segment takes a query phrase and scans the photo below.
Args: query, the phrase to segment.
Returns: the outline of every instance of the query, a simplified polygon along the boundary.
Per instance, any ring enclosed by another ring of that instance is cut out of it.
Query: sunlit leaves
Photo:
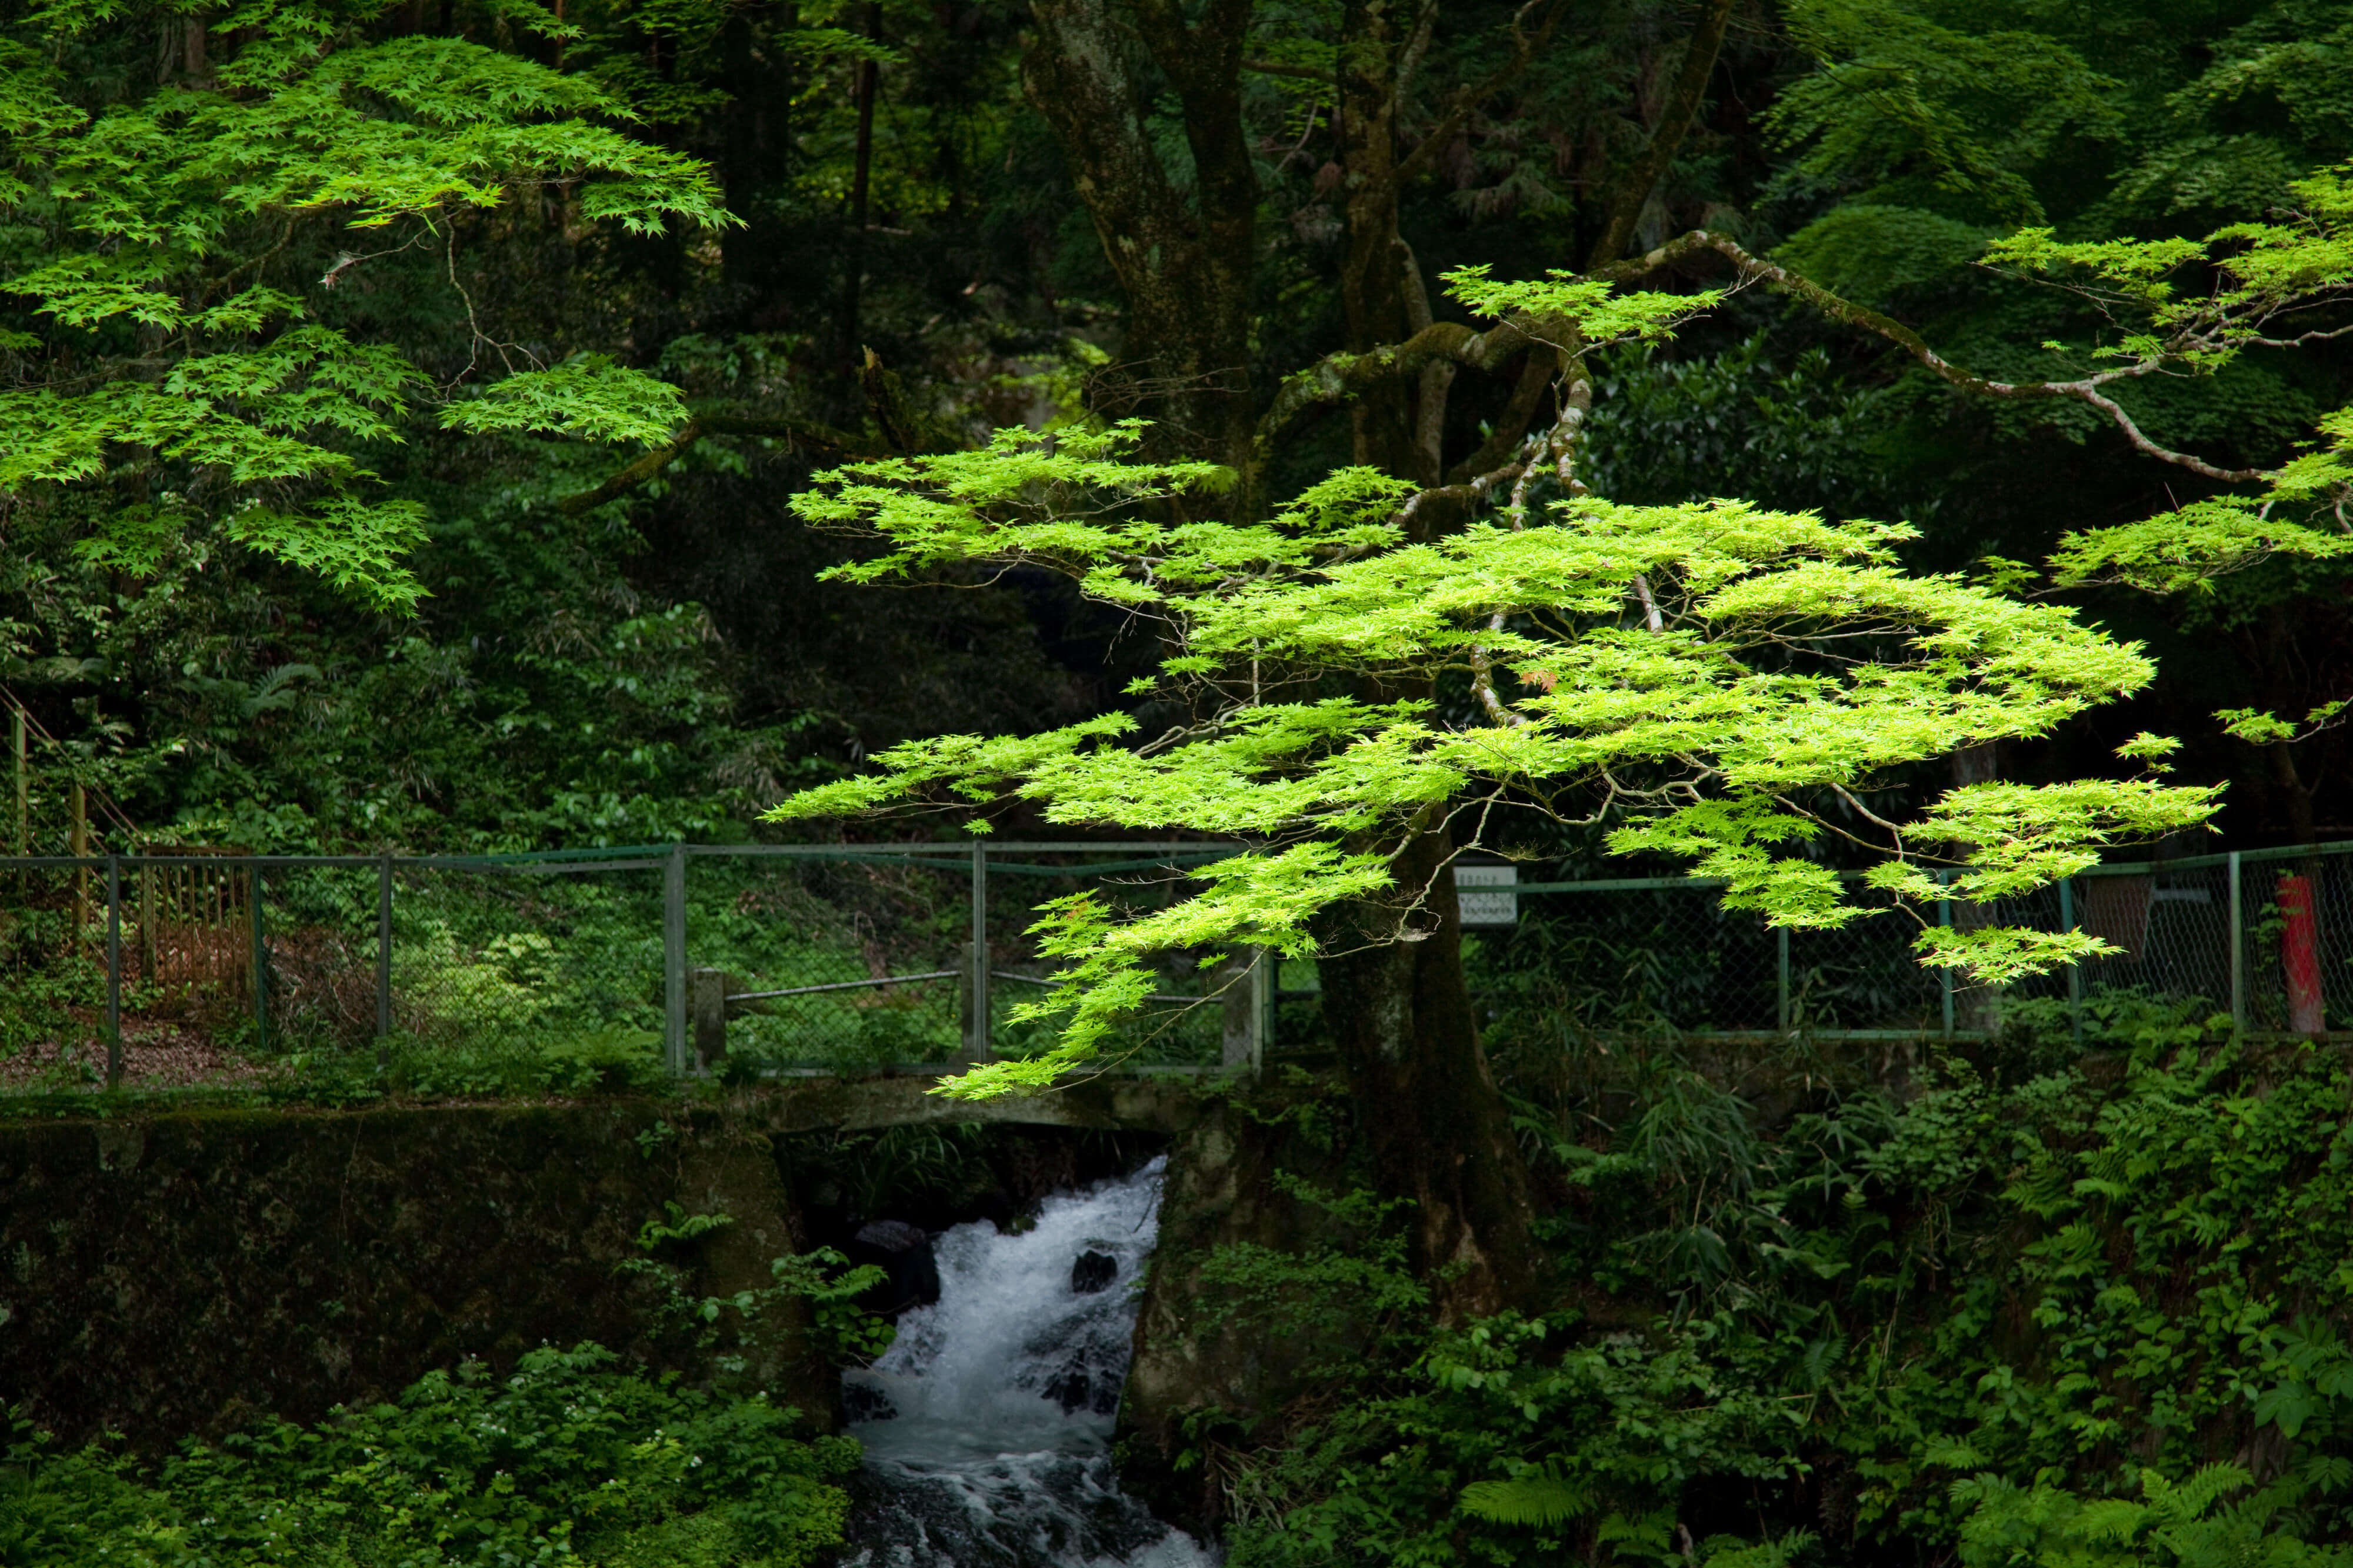
[[[111,25],[106,7],[57,7],[23,20],[21,37],[0,43],[0,121],[11,165],[0,180],[0,206],[50,237],[43,254],[4,283],[47,328],[10,343],[26,358],[20,384],[0,392],[0,489],[135,480],[174,499],[103,510],[82,554],[134,572],[168,559],[174,538],[205,528],[395,608],[414,605],[419,589],[400,562],[426,535],[417,508],[362,498],[367,447],[402,441],[428,384],[400,353],[318,324],[312,298],[383,253],[428,246],[454,279],[460,226],[526,191],[561,193],[572,221],[607,222],[635,233],[729,222],[703,164],[627,133],[628,110],[596,84],[524,58],[455,38],[414,34],[371,44],[343,34],[348,19],[329,8],[263,5],[213,23],[237,37],[206,78],[178,80],[85,112],[35,45]],[[594,355],[475,386],[442,414],[445,426],[477,432],[528,430],[593,441],[658,441],[684,416],[674,388]],[[340,241],[346,247],[324,277],[306,277],[295,258]],[[463,310],[477,363],[498,363],[470,300]],[[531,27],[536,8],[517,6],[513,21]]]
[[[614,364],[607,357],[592,353],[547,369],[516,373],[489,384],[478,396],[445,406],[440,416],[443,426],[479,434],[496,430],[530,431],[573,437],[598,442],[658,442],[687,417],[682,396],[675,386],[643,373]]]
[[[1643,509],[1578,499],[1526,529],[1475,524],[1430,543],[1405,543],[1388,515],[1404,487],[1345,469],[1267,522],[1201,523],[1168,504],[1219,480],[1214,468],[1132,462],[1136,429],[1052,441],[1008,430],[977,452],[860,464],[825,477],[797,508],[814,521],[871,531],[892,552],[841,573],[865,581],[949,563],[1037,563],[1068,572],[1092,595],[1159,619],[1168,642],[1161,686],[1195,718],[1157,736],[1118,718],[1023,738],[951,737],[914,742],[877,756],[878,772],[795,797],[776,814],[797,818],[924,799],[957,805],[1018,797],[1051,824],[1230,835],[1267,847],[1220,865],[1210,890],[1134,921],[1085,899],[1051,906],[1039,929],[1070,984],[1032,1012],[1064,1023],[1062,1045],[1034,1063],[991,1068],[961,1093],[1044,1082],[1088,1056],[1150,987],[1149,953],[1190,944],[1251,943],[1297,951],[1318,910],[1385,886],[1388,853],[1465,799],[1608,802],[1616,849],[1667,852],[1726,882],[1725,900],[1791,927],[1839,926],[1866,914],[1828,865],[1788,851],[1827,830],[1807,802],[1969,744],[2045,734],[2073,713],[2147,685],[2150,662],[2052,605],[2023,604],[1956,577],[1907,575],[1893,557],[1910,530],[1721,501]],[[1957,789],[1914,822],[1877,889],[1907,899],[2000,900],[2082,868],[2106,845],[2201,820],[2213,793],[2141,781]],[[1302,686],[1336,671],[1409,687],[1484,669],[1507,670],[1496,722],[1458,727],[1425,702],[1374,703],[1306,693]],[[1930,945],[1929,957],[1994,979],[2065,960],[2073,947],[1977,927]],[[1912,858],[1926,845],[1951,845],[1952,884],[1930,883]],[[1656,631],[1635,604],[1638,581],[1662,616]]]
[[[2353,700],[2337,700],[2312,709],[2300,724],[2283,720],[2267,711],[2252,709],[2222,710],[2213,715],[2227,733],[2250,743],[2260,745],[2292,743],[2326,729],[2335,727],[2353,706]]]
[[[2055,583],[2063,587],[2114,582],[2156,593],[2210,592],[2215,580],[2282,552],[2320,559],[2353,552],[2353,539],[2301,525],[2284,515],[2265,516],[2267,510],[2248,498],[2223,496],[2199,500],[2144,521],[2065,534],[2051,559]]]
[[[1660,291],[1618,292],[1612,285],[1555,268],[1543,279],[1494,280],[1487,265],[1460,267],[1442,275],[1449,292],[1477,315],[1525,320],[1531,334],[1546,341],[1564,328],[1594,347],[1624,341],[1656,342],[1672,337],[1674,327],[1714,308],[1722,299],[1721,289],[1680,295]]]

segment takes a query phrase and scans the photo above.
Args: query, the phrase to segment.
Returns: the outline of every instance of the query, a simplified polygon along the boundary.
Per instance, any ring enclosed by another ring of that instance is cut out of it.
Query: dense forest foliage
[[[2026,888],[2108,839],[2262,847],[2353,837],[2347,811],[2353,260],[2353,20],[2327,1],[1531,0],[1525,5],[1035,0],[1013,4],[257,0],[244,6],[57,0],[0,21],[0,682],[27,733],[26,837],[61,848],[73,787],[98,793],[100,842],[332,850],[521,849],[839,831],[835,811],[944,786],[960,817],[1322,834],[1281,872],[1137,935],[1074,903],[1050,953],[1082,973],[1067,1047],[976,1087],[1052,1076],[1149,987],[1126,949],[1246,941],[1323,951],[1324,1020],[1345,1087],[1298,1123],[1347,1154],[1353,1189],[1293,1193],[1332,1215],[1334,1247],[1219,1258],[1233,1315],[1333,1360],[1323,1393],[1260,1425],[1206,1418],[1174,1464],[1240,1562],[2181,1563],[2343,1562],[2353,1380],[2344,1338],[2347,1074],[2328,1049],[2235,1039],[2203,1009],[2116,994],[1880,1074],[1804,1054],[1729,1067],[1660,1030],[1618,1057],[1546,1018],[1543,976],[1474,945],[1475,1016],[1451,913],[1382,912],[1384,878],[1438,887],[1427,778],[1368,767],[1335,809],[1266,809],[1203,772],[1137,807],[1120,734],[1187,734],[1187,677],[1249,669],[1240,733],[1260,701],[1253,628],[1342,650],[1291,679],[1303,702],[1435,713],[1428,752],[1501,744],[1605,686],[1555,675],[1609,634],[1702,621],[1709,572],[1813,571],[1775,647],[1827,659],[1866,577],[1936,627],[1924,679],[1968,689],[1898,741],[1900,686],[1805,784],[1861,834],[1957,787],[2004,799],[1944,835]],[[837,1521],[836,1455],[667,1393],[619,1392],[631,1419],[705,1424],[817,1498],[809,1530],[628,1447],[650,1501],[605,1527],[614,1561],[800,1559]],[[1573,877],[1628,848],[1718,860],[1750,903],[1802,924],[1843,850],[1722,816],[1682,837],[1609,811],[1514,826],[1527,858]],[[355,1427],[130,1479],[87,1457],[50,1479],[125,1535],[222,1494],[264,1512],[373,1440]],[[1549,647],[1538,584],[1456,591],[1515,565],[1547,515],[1582,549],[1652,551]],[[501,1398],[461,1374],[365,1418],[446,1476],[425,1411]],[[1313,582],[1199,612],[1178,647],[1149,616],[1242,564]],[[585,1482],[564,1468],[525,1526],[480,1525],[479,1562],[559,1539]],[[2082,791],[2062,835],[2006,784]],[[549,1388],[602,1384],[595,1358],[543,1363]],[[1877,888],[1926,903],[1948,892],[1900,869]]]
[[[553,845],[725,836],[785,791],[928,730],[1025,731],[1115,707],[1145,639],[1037,573],[871,594],[811,579],[860,547],[807,528],[787,508],[811,471],[853,449],[971,445],[991,425],[1173,412],[1178,396],[1126,342],[1124,289],[1083,203],[1039,73],[1053,39],[1018,6],[575,6],[565,14],[451,5],[323,8],[304,26],[386,47],[459,39],[596,95],[515,112],[518,125],[574,114],[708,163],[712,216],[591,221],[565,182],[370,231],[240,216],[206,239],[219,266],[290,296],[289,316],[397,351],[415,370],[399,416],[333,438],[375,476],[367,503],[414,502],[413,603],[323,581],[235,527],[236,480],[204,477],[198,454],[116,435],[78,486],[45,483],[21,465],[6,500],[5,681],[35,720],[32,816],[43,843],[62,839],[67,779],[100,787],[142,832],[272,848]],[[2028,224],[2073,240],[2194,236],[2274,211],[2293,182],[2346,152],[2343,21],[2329,5],[2016,7],[1734,5],[1683,142],[1620,247],[1704,225],[1920,330],[1949,361],[2014,378],[2058,374],[2116,333],[2097,294],[1974,264],[1991,238]],[[1675,340],[1609,356],[1588,466],[1597,492],[1633,502],[1720,494],[1918,525],[1917,567],[2041,560],[2068,529],[2153,517],[2219,487],[2141,454],[2084,404],[1967,397],[1877,340],[1753,288]],[[1585,260],[1677,81],[1693,17],[1635,3],[1546,10],[1515,69],[1503,5],[1438,11],[1397,101],[1397,136],[1441,135],[1397,187],[1397,224],[1423,275],[1482,262],[1505,278]],[[2055,775],[2145,728],[2182,738],[2181,776],[2229,784],[2220,825],[2247,845],[2337,831],[2341,731],[2255,746],[2221,731],[2213,712],[2250,707],[2296,718],[2348,689],[2341,569],[2291,559],[2164,598],[2111,586],[2074,595],[2158,657],[2156,685],[2002,763],[2023,777]],[[1348,338],[1346,149],[1329,86],[1339,12],[1270,5],[1250,12],[1238,112],[1255,193],[1245,231],[1251,400]],[[12,23],[11,76],[55,83],[78,111],[190,136],[279,13],[52,5]],[[2326,346],[2246,353],[2213,377],[2151,376],[2117,393],[2152,438],[2228,468],[2277,465],[2342,398],[2342,355]],[[643,447],[588,431],[450,424],[501,369],[591,365],[594,355],[659,378],[709,427],[642,486],[580,506]],[[18,275],[122,244],[68,195],[67,132],[26,91],[13,111],[7,268]],[[75,320],[19,294],[6,352],[19,405],[79,375],[160,376],[177,354],[163,324]],[[1273,499],[1349,457],[1349,419],[1328,410],[1293,426],[1271,461]],[[1439,436],[1450,467],[1503,418],[1514,363]],[[159,508],[144,551],[94,550],[98,511]],[[1185,108],[1173,91],[1134,113],[1182,175]]]

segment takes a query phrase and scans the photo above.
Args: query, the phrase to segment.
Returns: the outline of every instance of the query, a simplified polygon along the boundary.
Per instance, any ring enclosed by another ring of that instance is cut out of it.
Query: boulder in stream
[[[846,1251],[852,1264],[872,1264],[884,1269],[888,1278],[861,1298],[861,1304],[878,1313],[893,1316],[910,1308],[935,1304],[940,1299],[940,1281],[931,1240],[923,1229],[905,1222],[887,1219],[870,1223],[859,1228]]]
[[[1119,1267],[1116,1258],[1107,1254],[1090,1248],[1078,1255],[1071,1269],[1071,1286],[1073,1293],[1082,1295],[1097,1293],[1108,1289],[1117,1277]]]

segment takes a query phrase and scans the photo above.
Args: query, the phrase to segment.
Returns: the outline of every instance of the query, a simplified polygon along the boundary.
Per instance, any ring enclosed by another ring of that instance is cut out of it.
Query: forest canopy
[[[890,616],[810,579],[860,553],[791,513],[810,472],[847,459],[985,447],[990,427],[1152,421],[1155,458],[1221,462],[1262,517],[1379,445],[1389,474],[1445,491],[1503,468],[1559,366],[1511,318],[1548,273],[1711,313],[1592,359],[1599,389],[1580,482],[1627,506],[1739,496],[1763,507],[1909,525],[1905,564],[2066,599],[2153,656],[2157,677],[2134,702],[2031,742],[2010,771],[2080,775],[2140,730],[2179,739],[2175,783],[2222,784],[2222,828],[2253,843],[2320,832],[2343,674],[2337,570],[2297,527],[2336,534],[2345,437],[2333,341],[2345,116],[2326,8],[2108,12],[2097,28],[1935,6],[1447,8],[1376,37],[1355,13],[1229,7],[1136,28],[1124,67],[1161,96],[1075,75],[1096,9],[480,9],[452,5],[41,6],[10,22],[6,41],[8,680],[69,773],[103,790],[141,826],[293,847],[551,843],[733,833],[784,793],[934,726],[1017,733],[1160,701],[1124,690],[1156,657],[1123,622],[1030,575],[895,594]],[[420,724],[396,754],[367,719],[391,703]],[[1196,148],[1181,179],[1158,164],[1172,136]]]

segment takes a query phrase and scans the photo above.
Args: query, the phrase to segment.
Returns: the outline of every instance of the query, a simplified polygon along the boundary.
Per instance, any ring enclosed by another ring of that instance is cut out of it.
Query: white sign
[[[1511,927],[1516,925],[1518,907],[1517,892],[1511,890],[1516,883],[1517,872],[1514,866],[1457,865],[1453,869],[1462,926],[1467,927]]]

